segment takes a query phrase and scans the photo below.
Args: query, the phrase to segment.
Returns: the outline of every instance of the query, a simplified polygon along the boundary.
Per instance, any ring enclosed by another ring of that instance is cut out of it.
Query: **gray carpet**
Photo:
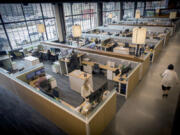
[[[57,83],[59,92],[60,94],[60,99],[64,100],[65,101],[71,105],[75,107],[79,106],[83,101],[83,99],[80,94],[81,93],[79,93],[75,91],[70,88],[69,77],[64,75],[57,74],[53,72],[52,73],[51,65],[53,65],[49,62],[45,62],[43,63],[45,68],[46,73],[50,74],[51,75],[56,78]],[[106,82],[107,84],[107,78],[102,75],[93,75],[93,88],[95,91],[102,87]],[[112,86],[113,87],[111,83],[113,82],[108,82],[109,89],[111,87],[112,90]]]

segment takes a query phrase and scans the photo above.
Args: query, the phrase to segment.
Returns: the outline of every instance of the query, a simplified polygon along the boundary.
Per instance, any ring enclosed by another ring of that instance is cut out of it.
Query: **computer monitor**
[[[0,56],[8,54],[6,52],[6,51],[0,51]]]
[[[121,75],[123,75],[127,73],[132,69],[130,63],[129,65],[121,70]]]
[[[33,80],[35,77],[35,72],[30,72],[32,73],[28,73],[26,76],[27,80]]]
[[[61,53],[62,57],[64,57],[68,55],[68,50],[66,49],[67,50],[63,50]]]
[[[117,70],[116,68],[115,74],[116,76],[120,73],[118,68]]]
[[[90,103],[93,103],[95,101],[96,102],[100,102],[102,98],[103,92],[104,94],[105,89],[100,88],[102,89],[97,90],[89,95],[87,98],[88,98]]]

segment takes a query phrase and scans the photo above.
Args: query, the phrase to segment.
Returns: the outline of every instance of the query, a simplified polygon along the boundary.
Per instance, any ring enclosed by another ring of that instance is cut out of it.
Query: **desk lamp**
[[[42,34],[42,37],[44,41],[44,37],[43,34],[45,31],[45,29],[44,24],[38,24],[37,27],[38,32]]]
[[[136,27],[134,28],[133,29],[132,43],[137,44],[136,54],[135,54],[138,58],[139,54],[139,45],[141,45],[145,44],[146,36],[146,30],[147,32],[146,28]]]
[[[138,20],[140,17],[140,11],[141,10],[137,9],[135,14],[136,22],[138,25]]]
[[[81,26],[76,24],[77,25],[72,26],[72,34],[75,39],[76,37],[78,44],[78,48],[79,46],[79,39],[81,36],[82,35]]]

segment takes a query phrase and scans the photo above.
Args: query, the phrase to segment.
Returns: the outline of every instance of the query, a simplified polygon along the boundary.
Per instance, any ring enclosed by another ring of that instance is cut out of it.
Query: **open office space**
[[[67,135],[139,135],[170,135],[179,130],[178,127],[180,111],[179,85],[175,85],[169,92],[169,97],[162,96],[161,84],[162,74],[169,64],[173,64],[178,76],[180,71],[179,55],[180,49],[179,39],[180,35],[179,28],[180,21],[179,18],[180,14],[179,3],[174,4],[174,0],[166,0],[158,1],[154,0],[142,1],[102,1],[88,1],[84,2],[80,0],[75,2],[69,1],[65,2],[51,1],[42,2],[38,0],[35,4],[31,1],[24,3],[0,3],[0,103],[0,132],[7,134],[12,132],[14,133],[27,135],[34,134],[47,134],[52,135],[56,134]]]

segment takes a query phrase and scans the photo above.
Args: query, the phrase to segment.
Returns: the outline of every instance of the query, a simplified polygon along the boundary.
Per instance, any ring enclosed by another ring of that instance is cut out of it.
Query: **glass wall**
[[[116,23],[120,20],[120,2],[105,2],[107,3],[103,3],[103,24],[107,24]]]
[[[0,25],[0,51],[10,50],[9,44],[4,30],[2,25]]]
[[[72,32],[72,26],[76,24],[79,24],[81,27],[82,31],[86,31],[93,28],[97,26],[97,3],[64,3],[63,6],[65,21],[66,28],[66,32],[67,36],[71,34]]]
[[[123,2],[123,6],[124,14],[123,19],[132,18],[134,18],[134,11],[135,13],[134,8],[134,2]]]
[[[140,11],[140,15],[143,16],[144,12],[144,2],[137,2],[137,9],[141,10]]]
[[[155,16],[155,10],[158,9],[166,8],[166,1],[164,0],[160,1],[148,2],[146,2],[146,14],[145,15],[149,17],[150,16]]]
[[[38,44],[40,41],[45,40],[52,40],[57,39],[57,34],[55,21],[54,8],[52,4],[42,4],[36,3],[38,4],[25,4],[27,5],[21,4],[0,4],[0,12],[2,17],[1,24],[3,23],[7,32],[7,36],[9,37],[10,41],[10,43],[13,49],[22,47],[24,46]],[[39,33],[38,30],[38,25],[42,23],[45,27],[45,32],[43,33]],[[5,30],[1,26],[0,32],[1,34]]]

